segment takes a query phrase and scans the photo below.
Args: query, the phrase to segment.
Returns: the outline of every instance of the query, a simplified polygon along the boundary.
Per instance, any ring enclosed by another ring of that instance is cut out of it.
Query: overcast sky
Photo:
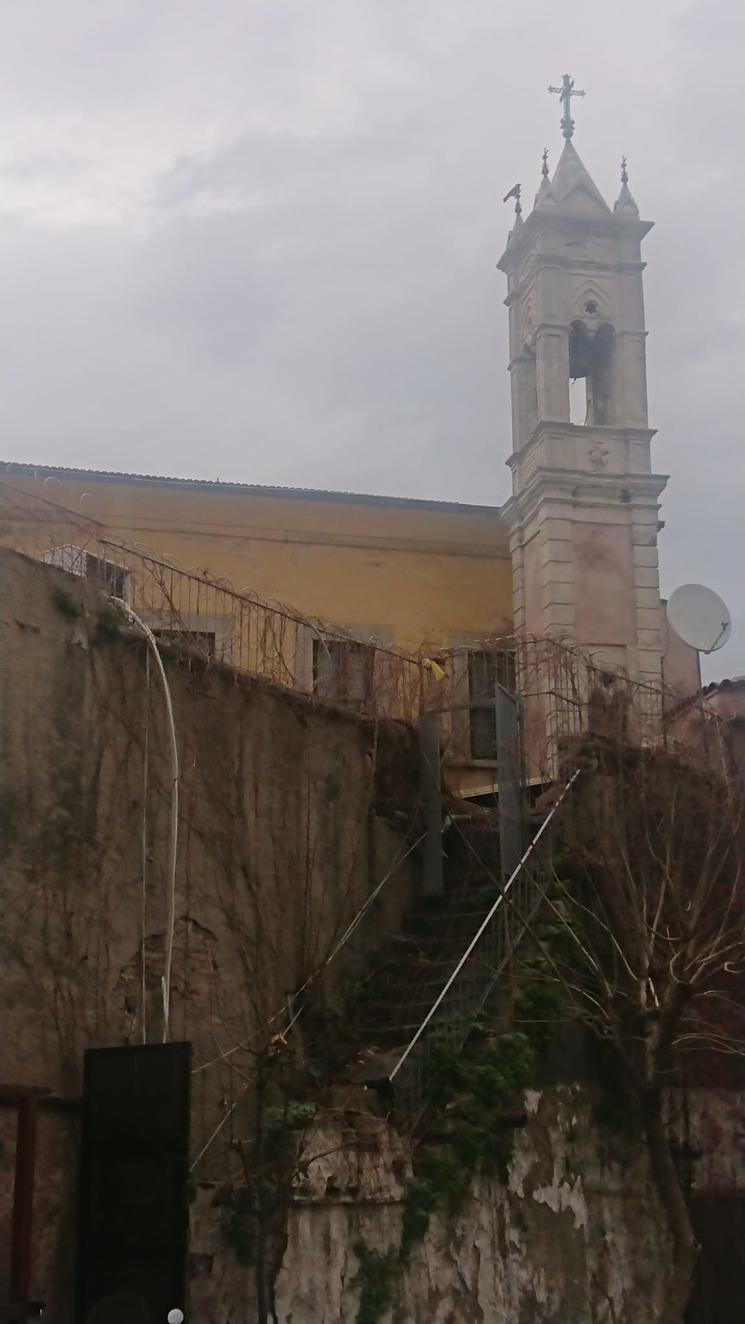
[[[744,521],[745,283],[743,272],[742,92],[745,10],[741,0],[521,0],[61,0],[3,0],[0,18],[0,453],[12,460],[499,503],[508,493],[509,412],[503,276],[495,270],[511,217],[500,198],[518,179],[532,198],[544,145],[558,159],[560,109],[545,89],[568,69],[588,96],[576,105],[576,146],[601,190],[613,202],[623,152],[642,215],[657,222],[645,245],[651,422],[659,428],[654,466],[672,477],[664,500],[663,591],[690,580],[709,583],[728,600],[740,628],[708,674],[745,673]]]

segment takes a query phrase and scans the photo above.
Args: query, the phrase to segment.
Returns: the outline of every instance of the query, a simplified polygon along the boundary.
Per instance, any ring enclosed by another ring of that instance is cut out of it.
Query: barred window
[[[103,557],[90,553],[84,548],[71,544],[64,544],[48,549],[42,556],[43,561],[91,582],[111,595],[126,600],[127,584],[129,572],[127,568]]]
[[[375,649],[359,641],[315,638],[313,642],[313,691],[319,698],[351,708],[357,711],[366,711],[372,699]]]
[[[470,751],[473,759],[496,761],[497,755],[496,713],[494,700],[497,683],[513,693],[515,688],[515,656],[512,650],[502,648],[494,650],[475,650],[468,654],[468,674],[470,710]]]

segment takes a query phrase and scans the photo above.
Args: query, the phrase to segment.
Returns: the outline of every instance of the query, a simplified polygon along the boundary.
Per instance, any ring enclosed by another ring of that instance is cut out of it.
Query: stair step
[[[479,887],[473,886],[456,890],[452,889],[436,896],[422,896],[414,905],[409,913],[411,915],[447,915],[458,909],[462,905],[469,909],[481,906],[488,907],[499,894],[499,888],[491,881]]]
[[[413,998],[370,1006],[364,1008],[364,1022],[365,1026],[376,1025],[390,1025],[403,1018],[421,1023],[433,1007],[439,994],[435,992],[433,996],[420,999]],[[475,1008],[489,989],[489,983],[485,981],[478,986],[472,986],[461,991],[457,996],[450,990],[440,1004],[437,1014],[448,1015],[451,1010],[458,1015],[469,1014],[464,1012],[464,1008]]]

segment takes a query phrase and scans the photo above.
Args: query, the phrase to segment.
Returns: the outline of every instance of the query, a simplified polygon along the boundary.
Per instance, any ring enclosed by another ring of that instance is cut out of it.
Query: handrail
[[[502,891],[482,922],[456,967],[449,977],[432,1006],[390,1074],[389,1081],[393,1081],[415,1047],[465,965],[493,918],[504,902],[509,892],[552,819],[580,774],[581,769],[577,768],[570,777],[552,808],[507,881]]]

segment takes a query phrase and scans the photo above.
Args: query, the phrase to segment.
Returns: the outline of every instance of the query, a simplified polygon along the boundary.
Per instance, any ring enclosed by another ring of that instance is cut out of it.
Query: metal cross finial
[[[548,155],[548,149],[544,147],[542,158],[542,168],[541,172],[544,179],[549,178]]]
[[[521,199],[521,185],[518,183],[503,197],[503,203],[513,198],[515,199],[515,212],[516,216],[520,217],[522,212]]]
[[[564,114],[560,124],[564,138],[568,141],[572,138],[575,125],[571,113],[571,100],[573,96],[583,97],[587,94],[583,91],[575,88],[574,81],[569,74],[564,74],[561,87],[549,86],[549,93],[558,95],[562,104]]]
[[[628,184],[627,159],[624,154],[622,158],[621,167],[621,181],[623,185]]]

